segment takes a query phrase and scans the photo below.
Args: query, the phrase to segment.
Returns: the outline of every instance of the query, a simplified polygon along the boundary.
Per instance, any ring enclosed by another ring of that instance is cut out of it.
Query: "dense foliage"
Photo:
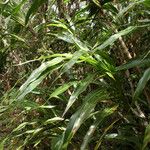
[[[150,12],[150,0],[0,0],[0,35],[1,39],[0,44],[0,135],[0,150],[6,149],[11,150],[35,149],[40,150],[48,149],[57,150],[63,150],[68,149],[73,150],[146,150],[150,149],[150,81]]]

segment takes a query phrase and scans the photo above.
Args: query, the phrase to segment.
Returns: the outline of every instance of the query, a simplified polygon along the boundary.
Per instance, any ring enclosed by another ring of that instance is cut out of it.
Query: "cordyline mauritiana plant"
[[[0,150],[30,150],[34,149],[41,150],[49,149],[56,150],[143,150],[150,150],[150,132],[150,81],[150,1],[148,0],[45,0],[1,0],[0,3],[0,34],[1,38],[0,61],[0,132]]]

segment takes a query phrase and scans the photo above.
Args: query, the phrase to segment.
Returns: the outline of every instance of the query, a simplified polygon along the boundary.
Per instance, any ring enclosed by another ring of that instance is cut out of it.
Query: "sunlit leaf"
[[[19,41],[26,43],[24,39],[14,34],[10,34],[12,38],[13,38]]]
[[[55,22],[47,25],[48,26],[53,26],[65,29],[66,30],[71,34],[72,34],[71,30],[64,24],[62,22],[54,20],[53,22]]]
[[[56,117],[46,120],[44,124],[48,124],[60,121],[64,120],[64,119],[59,117]]]
[[[4,146],[6,141],[7,141],[8,138],[6,138],[1,141],[0,142],[0,150],[4,150]]]
[[[131,32],[137,28],[138,27],[132,26],[129,27],[113,35],[107,40],[102,44],[94,49],[94,51],[98,50],[102,50],[108,46],[113,44],[118,38]]]
[[[67,42],[70,43],[74,43],[72,39],[72,37],[69,33],[65,32],[60,33],[54,34],[54,33],[50,35],[53,35],[57,37],[57,38]]]
[[[76,51],[73,55],[71,59],[65,64],[64,65],[61,70],[61,74],[65,73],[67,71],[77,62],[80,57],[84,54],[83,51]]]
[[[13,130],[13,132],[19,131],[26,127],[28,125],[32,125],[36,123],[34,122],[24,122],[22,123],[18,126],[18,127]]]
[[[50,109],[55,107],[56,106],[48,105],[42,105],[40,106],[39,107],[39,108]]]
[[[57,68],[57,69],[61,66],[54,66],[56,65],[63,61],[63,58],[61,57],[57,57],[59,58],[54,58],[53,60],[46,62],[42,63],[42,65],[38,68],[32,72],[32,73],[25,83],[21,86],[19,90],[18,99],[22,99],[25,95],[32,91],[36,86],[40,84],[45,77],[51,72]],[[50,70],[46,70],[51,67],[52,67]]]
[[[64,84],[56,89],[55,90],[50,96],[50,98],[55,97],[59,97],[57,96],[69,89],[69,87],[73,85],[75,82],[70,82],[65,84]]]

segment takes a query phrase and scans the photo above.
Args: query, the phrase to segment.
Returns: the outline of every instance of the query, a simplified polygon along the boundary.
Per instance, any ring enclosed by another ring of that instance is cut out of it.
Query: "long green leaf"
[[[12,38],[13,38],[19,41],[26,43],[26,41],[22,38],[14,34],[10,34]]]
[[[142,150],[145,150],[146,148],[146,147],[150,141],[150,123],[146,128],[144,137]]]
[[[16,132],[21,130],[27,126],[28,125],[33,125],[37,123],[35,122],[25,122],[21,123],[20,125],[17,125],[19,126],[12,131],[12,132]]]
[[[59,58],[55,58],[50,61],[49,61],[42,63],[40,67],[34,70],[26,82],[20,87],[20,91],[21,91],[26,88],[29,84],[38,78],[47,68],[55,65],[63,61],[63,58],[61,57],[57,57]]]
[[[50,68],[52,69],[46,71],[39,77],[28,85],[27,88],[23,89],[25,90],[20,91],[18,98],[18,99],[22,99],[29,93],[35,89],[43,80],[48,74],[50,74],[55,70],[59,69],[61,66],[62,65],[58,66],[54,66],[54,68]]]
[[[63,33],[56,33],[58,34],[54,33],[56,34],[52,33],[49,35],[53,35],[57,37],[57,38],[69,43],[71,43],[71,44],[75,42],[72,40],[72,35],[70,33],[66,32],[61,32]]]
[[[55,117],[50,119],[49,119],[44,122],[45,125],[50,124],[55,122],[62,121],[64,119],[59,117]]]
[[[133,99],[137,99],[145,87],[147,83],[150,79],[150,68],[148,68],[144,73],[142,77],[139,81],[136,89],[134,94]]]
[[[38,68],[32,72],[32,73],[25,83],[21,86],[19,90],[18,99],[22,99],[25,95],[32,91],[38,84],[40,84],[43,79],[51,72],[55,69],[59,67],[58,65],[57,67],[57,63],[58,64],[64,60],[65,59],[61,57],[57,57],[50,61],[42,63],[42,65]],[[52,67],[51,70],[46,70],[51,67]],[[56,65],[56,67],[53,68],[53,66],[54,66]]]
[[[116,67],[116,71],[119,71],[129,69],[134,67],[138,67],[136,66],[141,67],[142,67],[150,64],[150,59],[135,59],[137,60],[133,60],[127,63],[120,66]]]
[[[102,50],[108,46],[113,44],[118,38],[131,32],[137,28],[138,27],[132,26],[129,27],[113,35],[107,40],[102,44],[94,49],[94,51],[101,50]]]
[[[47,26],[53,26],[60,27],[68,31],[56,34],[51,34],[54,35],[58,38],[65,41],[70,43],[74,43],[78,48],[79,49],[83,51],[89,51],[89,49],[87,45],[88,44],[86,44],[76,37],[75,34],[73,34],[69,28],[64,24],[58,21],[53,21],[56,23],[54,24],[50,24]]]
[[[73,93],[70,97],[66,108],[63,114],[63,117],[69,109],[78,97],[80,94],[86,90],[88,85],[93,81],[95,74],[91,74],[89,75],[82,81],[81,81]]]
[[[118,14],[116,18],[117,18],[117,19],[121,17],[131,9],[138,4],[142,2],[143,1],[135,1],[137,2],[132,2],[126,7],[121,10]]]
[[[72,68],[72,67],[76,62],[77,64],[78,59],[85,53],[82,51],[76,51],[72,56],[69,61],[64,64],[61,69],[60,74],[55,80],[57,80],[60,76],[66,72],[71,68]]]
[[[97,127],[102,123],[104,119],[114,113],[114,112],[117,108],[119,106],[114,106],[110,108],[105,108],[105,109],[99,112],[98,116],[95,121],[90,127],[87,133],[84,138],[84,140],[81,146],[81,150],[85,150],[89,141],[94,133]]]
[[[144,5],[148,7],[150,7],[150,1],[148,0],[144,0]]]
[[[33,15],[37,10],[38,12],[38,8],[48,0],[33,0],[33,2],[26,15],[25,22],[25,24],[27,24],[29,20],[31,15]]]
[[[19,5],[18,5],[13,9],[12,14],[15,14],[19,12],[17,11],[21,11],[20,10],[23,5],[27,0],[22,0]]]
[[[75,82],[70,82],[65,84],[64,84],[56,89],[50,96],[50,98],[55,97],[59,97],[57,96],[64,92],[68,89],[69,89],[69,87],[73,85]]]
[[[8,138],[3,139],[5,140],[0,141],[0,150],[4,150],[4,146],[6,141],[7,141]]]
[[[106,128],[105,129],[103,133],[97,143],[94,149],[94,150],[98,150],[102,142],[103,137],[107,134],[108,130],[110,130],[113,126],[119,119],[118,119],[113,122]]]
[[[108,99],[108,93],[104,90],[97,90],[95,91],[94,91],[89,94],[85,97],[84,102],[80,109],[73,114],[69,122],[66,130],[62,136],[61,136],[60,140],[55,143],[56,145],[54,149],[56,150],[67,149],[67,147],[70,141],[81,125],[88,117],[89,119],[90,114],[93,112],[94,108],[98,101],[105,100],[103,99]]]
[[[63,66],[61,70],[61,74],[62,74],[69,70],[78,60],[83,54],[83,51],[76,51],[73,55],[71,59],[65,64]]]

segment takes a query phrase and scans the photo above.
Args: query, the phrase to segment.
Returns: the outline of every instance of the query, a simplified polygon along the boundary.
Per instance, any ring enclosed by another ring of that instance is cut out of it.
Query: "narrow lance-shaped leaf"
[[[84,102],[80,109],[72,116],[66,130],[64,138],[64,146],[66,146],[65,144],[70,142],[71,139],[76,132],[84,121],[90,116],[91,112],[93,112],[94,108],[98,101],[100,101],[104,99],[108,99],[108,93],[105,91],[101,90],[97,90],[89,94],[85,97]]]
[[[52,70],[47,70],[49,71],[44,72],[46,69],[54,66],[58,64],[63,61],[64,58],[60,57],[56,58],[55,58],[52,60],[44,63],[43,62],[41,66],[32,72],[32,73],[25,83],[20,87],[18,95],[18,99],[22,99],[25,95],[32,91],[39,83],[41,83],[42,80],[46,77],[49,72],[50,74],[50,72],[55,69],[55,67],[53,68],[52,69]],[[59,66],[55,66],[57,67]],[[42,74],[43,73],[45,74]]]
[[[67,26],[60,22],[56,21],[54,22],[57,24],[50,24],[47,26],[51,25],[49,26],[54,26],[63,28],[64,29],[68,31],[57,34],[51,34],[54,35],[58,38],[70,43],[74,43],[79,50],[85,51],[89,51],[89,49],[87,45],[76,37]]]
[[[87,76],[84,80],[80,82],[78,86],[77,86],[75,90],[70,97],[66,108],[63,114],[64,117],[65,114],[72,105],[76,100],[80,94],[86,90],[88,85],[93,81],[95,74],[91,74]]]
[[[25,20],[25,24],[27,24],[29,20],[31,15],[35,13],[37,10],[38,12],[38,8],[48,0],[33,0],[33,2],[27,13]]]
[[[20,93],[18,95],[18,99],[22,99],[29,93],[34,89],[38,86],[36,85],[39,85],[43,79],[47,76],[49,72],[47,72],[45,73],[38,78],[36,79],[32,82],[27,85],[27,87],[20,91],[19,90]]]
[[[150,64],[150,59],[135,59],[137,60],[133,60],[127,63],[120,66],[116,67],[116,71],[124,70],[129,69],[134,67],[138,67],[136,66],[141,67],[142,67]]]
[[[101,8],[101,2],[98,0],[92,0],[97,6]]]
[[[111,108],[106,108],[102,111],[99,112],[98,116],[95,121],[93,125],[91,125],[87,133],[84,138],[84,140],[81,146],[81,150],[85,150],[87,146],[87,145],[96,129],[103,121],[104,119],[114,113],[114,112],[117,108],[119,106],[115,106]]]
[[[72,35],[67,32],[61,32],[63,33],[59,33],[55,34],[57,33],[53,34],[55,33],[50,33],[50,35],[53,35],[57,37],[57,38],[69,43],[72,43],[73,45],[74,41],[72,39]]]
[[[55,123],[53,122],[63,121],[63,118],[58,117],[54,117],[54,118],[49,119],[44,122],[45,126],[47,124]]]
[[[137,99],[140,94],[141,94],[147,83],[150,79],[150,68],[148,68],[144,73],[142,77],[139,81],[137,85],[137,87],[134,94],[133,99]]]
[[[72,55],[72,59],[71,57],[70,60],[63,65],[60,71],[60,75],[54,80],[56,80],[63,74],[69,70],[76,62],[77,64],[78,59],[83,55],[83,51],[77,51]]]
[[[40,106],[39,107],[39,108],[48,109],[54,108],[56,106],[50,105],[42,105]]]
[[[61,66],[62,65],[58,66],[57,65],[55,66],[49,70],[46,70],[42,75],[32,82],[23,90],[18,94],[18,96],[19,94],[18,99],[22,99],[29,93],[35,89],[43,80],[48,74],[50,74],[55,70],[59,69]]]
[[[16,128],[11,132],[15,132],[20,131],[28,125],[33,125],[37,123],[35,122],[24,122],[22,123]]]
[[[20,10],[23,5],[27,0],[22,0],[21,3],[14,8],[12,14],[15,14],[19,12],[17,11],[21,11]]]
[[[47,25],[48,26],[53,26],[65,29],[66,30],[71,34],[73,34],[71,31],[66,25],[59,21],[54,20],[53,22],[55,22]]]
[[[101,50],[102,50],[108,46],[113,44],[118,38],[131,32],[137,28],[138,27],[132,26],[129,27],[121,31],[116,34],[113,35],[107,40],[102,44],[94,49],[94,51]]]
[[[71,59],[65,64],[64,65],[61,70],[61,74],[62,74],[69,70],[78,60],[83,54],[83,52],[81,51],[76,51],[73,55]]]
[[[0,141],[0,150],[4,150],[4,146],[8,138],[3,139],[5,140]]]
[[[142,2],[143,1],[138,1],[130,3],[127,7],[123,8],[118,14],[116,18],[117,19],[121,17],[131,9],[138,4]]]
[[[74,84],[76,83],[74,82],[70,82],[65,84],[64,84],[56,89],[50,96],[50,98],[55,97],[59,97],[57,96],[69,89],[69,87],[73,85]]]
[[[59,57],[55,58],[50,61],[42,63],[40,67],[34,70],[30,76],[24,84],[20,87],[20,91],[24,90],[28,85],[39,77],[47,68],[55,65],[61,62],[62,60],[63,62],[63,58],[62,57]]]
[[[146,128],[144,138],[142,150],[146,150],[145,149],[147,145],[150,141],[150,123]]]
[[[13,38],[19,41],[26,43],[26,41],[22,38],[14,34],[10,34],[12,38]]]
[[[113,122],[106,128],[105,129],[103,133],[97,143],[94,149],[94,150],[98,150],[102,142],[103,137],[107,134],[108,130],[110,130],[113,126],[119,119],[118,119]]]
[[[108,93],[104,90],[97,90],[95,91],[94,91],[89,94],[85,97],[84,102],[78,111],[75,112],[72,116],[69,122],[66,130],[61,137],[60,140],[55,143],[55,145],[56,145],[54,149],[56,150],[56,149],[58,150],[67,149],[67,147],[72,138],[79,128],[84,121],[88,118],[89,118],[91,113],[93,112],[94,108],[98,101],[105,100],[103,99],[108,99]]]

